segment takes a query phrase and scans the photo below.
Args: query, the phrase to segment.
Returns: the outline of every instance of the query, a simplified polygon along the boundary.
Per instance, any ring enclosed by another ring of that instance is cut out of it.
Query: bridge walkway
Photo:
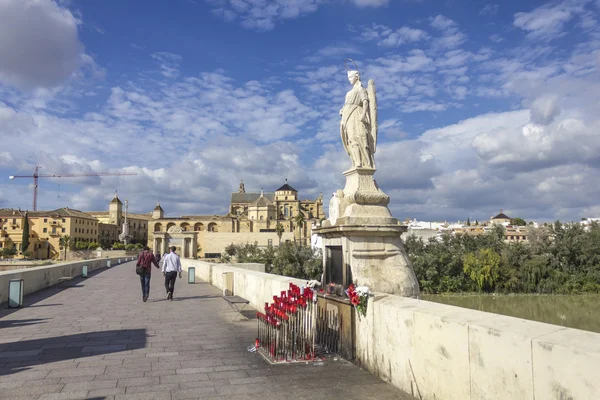
[[[257,354],[247,352],[256,337],[256,321],[233,321],[234,315],[224,310],[227,306],[219,290],[204,282],[189,285],[185,279],[177,280],[174,301],[166,301],[162,275],[154,268],[149,301],[141,302],[141,289],[134,262],[95,272],[87,280],[77,279],[67,288],[53,287],[26,297],[25,308],[0,310],[0,399],[55,400],[63,399],[150,400],[208,399],[220,400],[239,399],[344,399],[409,400],[413,398],[354,365],[341,360],[315,364],[270,365]]]

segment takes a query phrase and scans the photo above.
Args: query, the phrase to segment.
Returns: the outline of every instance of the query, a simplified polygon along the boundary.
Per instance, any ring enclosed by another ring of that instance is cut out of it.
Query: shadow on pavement
[[[175,296],[173,299],[173,301],[181,301],[197,299],[205,299],[222,298],[222,296],[210,295],[203,295],[199,296],[195,296],[179,297]]]
[[[26,340],[2,344],[3,349],[0,353],[0,363],[5,363],[4,367],[0,368],[0,376],[13,374],[30,369],[38,365],[55,362],[76,359],[92,356],[103,355],[144,348],[147,340],[146,329],[132,329],[128,330],[115,330],[101,331],[54,337],[40,339]]]
[[[14,327],[25,326],[43,323],[45,323],[41,321],[45,321],[48,319],[46,318],[39,318],[35,319],[30,319],[8,320],[0,320],[0,329]]]

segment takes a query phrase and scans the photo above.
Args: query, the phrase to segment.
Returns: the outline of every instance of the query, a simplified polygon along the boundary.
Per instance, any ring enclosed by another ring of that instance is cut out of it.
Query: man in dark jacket
[[[143,251],[139,254],[136,266],[142,266],[142,272],[140,275],[141,286],[142,288],[143,302],[146,302],[149,296],[151,273],[151,267],[153,263],[157,269],[159,265],[153,254],[149,250],[148,246],[144,246]]]

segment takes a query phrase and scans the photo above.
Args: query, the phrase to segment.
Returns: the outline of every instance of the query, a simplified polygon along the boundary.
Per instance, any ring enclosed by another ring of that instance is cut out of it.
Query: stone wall
[[[201,261],[186,259],[182,259],[182,267],[187,275],[187,269],[192,266],[195,267],[195,277],[210,283],[220,289],[227,289],[227,283],[223,274],[227,272],[233,272],[233,294],[242,297],[249,301],[251,306],[258,310],[264,309],[265,302],[272,302],[272,296],[288,289],[290,282],[300,285],[306,284],[306,281],[288,277],[270,274],[264,272],[264,265],[260,264],[231,264],[209,263]]]
[[[275,232],[218,232],[200,231],[198,234],[198,243],[202,249],[200,253],[203,257],[205,253],[222,253],[225,247],[226,247],[232,243],[237,244],[241,244],[258,242],[258,246],[267,246],[270,239],[273,246],[277,246],[279,242],[279,238]],[[288,240],[294,241],[293,232],[284,232],[281,241],[284,242]]]
[[[377,294],[369,300],[366,317],[356,318],[356,362],[375,375],[405,391],[425,400],[504,399],[520,400],[547,399],[595,399],[600,391],[598,368],[600,364],[600,334],[500,315],[391,295]],[[291,282],[302,285],[305,281],[258,272],[223,264],[212,264],[191,260],[182,260],[185,269],[190,266],[196,267],[196,277],[205,280],[222,289],[226,283],[223,279],[223,272],[233,272],[234,293],[250,301],[253,308],[260,309]]]
[[[53,265],[6,271],[0,272],[0,303],[5,303],[8,298],[8,293],[9,281],[12,279],[24,279],[24,296],[42,289],[55,285],[60,278],[81,276],[82,268],[84,265],[88,265],[88,273],[106,267],[109,260],[112,266],[119,265],[119,260],[123,263],[132,259],[124,257],[120,258],[111,258],[97,259],[74,262],[66,262]]]

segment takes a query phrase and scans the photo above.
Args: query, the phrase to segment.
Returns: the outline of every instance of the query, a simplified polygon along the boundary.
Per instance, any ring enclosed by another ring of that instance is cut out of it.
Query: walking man
[[[146,302],[149,296],[151,273],[151,267],[153,263],[158,269],[159,267],[158,263],[148,246],[145,246],[140,254],[139,254],[136,266],[141,267],[140,279],[142,288],[143,302]]]
[[[182,270],[181,264],[179,256],[175,252],[177,247],[173,246],[170,249],[170,253],[165,255],[163,258],[162,272],[165,277],[165,285],[167,293],[167,300],[172,300],[173,296],[174,288],[177,275],[181,278]]]

